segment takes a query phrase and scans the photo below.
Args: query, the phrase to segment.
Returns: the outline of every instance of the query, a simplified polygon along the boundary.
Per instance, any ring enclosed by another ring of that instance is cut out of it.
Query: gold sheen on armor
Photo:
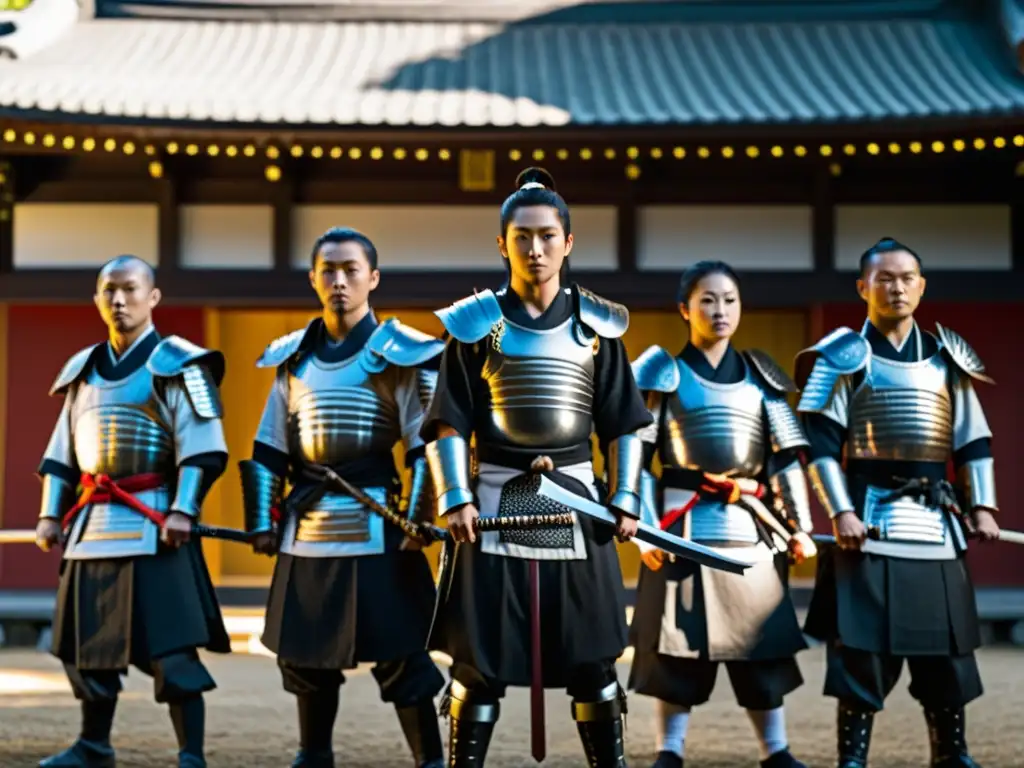
[[[845,511],[854,511],[854,506],[847,487],[846,478],[842,468],[836,460],[830,457],[825,457],[812,461],[807,468],[807,472],[815,492],[830,518],[834,518]]]
[[[991,457],[967,461],[958,471],[958,479],[969,507],[965,512],[969,512],[979,508],[985,509],[991,512],[998,512],[994,467],[994,461]]]
[[[775,512],[778,516],[794,525],[797,530],[810,533],[813,529],[808,488],[803,467],[799,461],[794,461],[769,478]]]

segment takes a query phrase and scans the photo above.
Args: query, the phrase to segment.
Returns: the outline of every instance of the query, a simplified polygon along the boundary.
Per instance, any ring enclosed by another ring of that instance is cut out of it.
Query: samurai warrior
[[[348,483],[396,518],[416,525],[433,521],[435,499],[419,433],[435,383],[443,343],[393,319],[379,323],[368,301],[379,283],[378,252],[369,238],[353,229],[333,228],[314,243],[309,280],[323,307],[321,317],[270,344],[256,365],[277,370],[255,439],[251,459],[240,463],[247,530],[255,534],[255,551],[278,556],[269,593],[263,644],[276,653],[285,689],[297,697],[300,747],[294,768],[334,766],[332,736],[345,670],[370,661],[383,701],[393,704],[417,766],[435,768],[443,766],[443,751],[434,700],[445,682],[425,648],[436,590],[421,540],[376,513],[341,484]],[[404,492],[393,450],[399,442],[404,450],[407,481]]]
[[[81,702],[81,735],[69,749],[39,763],[45,768],[106,768],[116,765],[110,734],[121,685],[120,678],[132,666],[153,677],[156,702],[168,704],[179,746],[179,767],[203,768],[205,712],[203,694],[217,686],[196,652],[201,648],[224,654],[231,648],[199,541],[189,534],[210,488],[223,471],[227,461],[219,386],[225,367],[223,356],[175,336],[160,337],[151,316],[161,297],[152,268],[134,256],[121,256],[104,265],[98,277],[94,301],[109,332],[109,341],[88,347],[69,358],[50,391],[65,400],[38,471],[44,485],[36,540],[44,551],[63,541],[64,550],[53,627],[53,653],[63,662],[75,697]]]

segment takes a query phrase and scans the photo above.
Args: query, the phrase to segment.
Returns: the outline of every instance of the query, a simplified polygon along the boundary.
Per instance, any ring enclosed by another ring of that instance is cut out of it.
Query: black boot
[[[837,711],[838,768],[867,768],[874,712],[849,706],[840,701]]]
[[[395,707],[404,734],[418,768],[444,768],[444,756],[437,716],[433,700],[428,698],[415,705],[407,707]]]
[[[761,768],[807,768],[806,765],[798,760],[792,755],[787,747],[772,754],[760,763]]]
[[[655,762],[650,768],[683,768],[684,764],[684,759],[672,752],[668,751],[660,751]]]
[[[618,683],[614,682],[600,691],[596,701],[586,702],[572,700],[572,711],[590,768],[625,768],[623,730],[623,716],[626,712],[625,696]]]
[[[179,768],[206,768],[204,753],[205,721],[205,704],[201,694],[184,700],[170,703],[169,709],[179,748]]]
[[[115,697],[81,702],[82,726],[80,737],[69,749],[45,759],[39,763],[40,768],[115,768],[116,763],[114,750],[110,743],[110,734],[117,701]]]
[[[500,702],[475,695],[468,689],[457,681],[453,680],[442,699],[441,714],[449,717],[449,739],[448,768],[476,768],[483,766],[495,725],[500,713]]]
[[[925,710],[925,716],[928,725],[931,749],[931,764],[933,768],[981,768],[969,755],[966,742],[964,709],[945,709]]]
[[[291,768],[334,768],[334,760],[332,743],[334,726],[339,702],[339,689],[329,689],[317,691],[313,694],[298,696],[299,729],[300,733],[300,749]]]

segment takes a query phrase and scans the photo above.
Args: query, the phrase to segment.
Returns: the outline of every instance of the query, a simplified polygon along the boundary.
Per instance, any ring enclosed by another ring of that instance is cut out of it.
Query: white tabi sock
[[[657,711],[656,730],[658,747],[659,751],[669,752],[681,758],[684,756],[684,746],[690,714],[690,709],[663,701],[657,700]]]
[[[766,760],[772,755],[788,747],[788,741],[786,731],[784,707],[780,706],[771,710],[747,710],[748,715],[754,727],[759,742],[760,760]]]

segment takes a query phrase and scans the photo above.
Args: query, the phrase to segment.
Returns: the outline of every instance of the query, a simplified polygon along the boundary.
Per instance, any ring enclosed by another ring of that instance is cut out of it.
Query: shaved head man
[[[97,279],[94,301],[103,321],[109,330],[111,344],[115,352],[119,354],[129,347],[152,325],[152,312],[161,299],[161,292],[156,286],[155,272],[151,266],[141,259],[132,255],[121,255],[109,261],[100,269]]]

